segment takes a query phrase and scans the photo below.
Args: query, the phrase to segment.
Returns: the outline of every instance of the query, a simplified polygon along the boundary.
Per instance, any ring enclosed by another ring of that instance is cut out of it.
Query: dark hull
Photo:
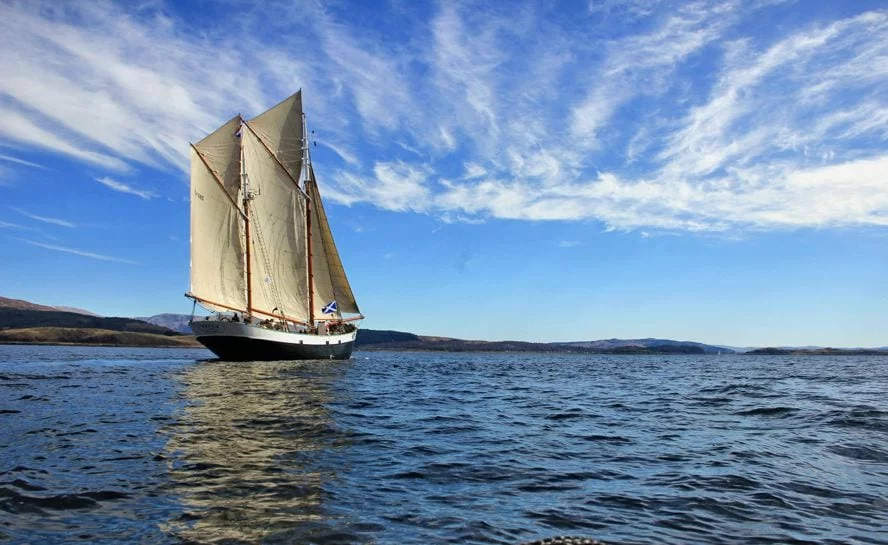
[[[334,344],[317,345],[285,343],[239,336],[201,336],[196,339],[218,356],[221,360],[230,361],[266,361],[332,359],[341,360],[350,358],[353,347],[354,341]]]

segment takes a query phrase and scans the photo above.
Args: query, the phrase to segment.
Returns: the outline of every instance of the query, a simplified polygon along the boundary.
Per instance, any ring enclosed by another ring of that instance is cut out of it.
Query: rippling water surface
[[[564,534],[594,537],[616,543],[888,543],[888,357],[670,356],[581,356],[523,354],[358,353],[348,362],[226,363],[202,360],[208,351],[0,346],[0,543],[236,543],[513,544]]]

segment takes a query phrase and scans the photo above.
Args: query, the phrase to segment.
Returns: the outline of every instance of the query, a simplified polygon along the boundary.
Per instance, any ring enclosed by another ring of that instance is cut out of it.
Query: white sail
[[[306,187],[311,203],[311,224],[312,244],[311,250],[314,297],[314,318],[330,320],[341,318],[341,313],[360,313],[348,281],[333,239],[314,174],[313,169],[309,166],[309,178]],[[335,299],[338,312],[324,315],[323,310],[326,305]]]
[[[240,144],[237,135],[240,125],[239,115],[229,121],[217,130],[196,144],[191,151],[191,278],[190,293],[206,306],[219,310],[233,309],[240,310],[246,309],[246,293],[244,263],[244,246],[242,213],[240,209]]]
[[[281,163],[292,178],[298,180],[302,167],[304,150],[303,145],[303,138],[302,99],[301,90],[258,116],[249,121],[249,125],[271,151],[277,160]]]
[[[242,131],[243,158],[247,184],[254,197],[249,202],[250,257],[252,312],[304,322],[309,321],[306,213],[306,199],[294,180],[283,168],[253,131],[250,121]]]

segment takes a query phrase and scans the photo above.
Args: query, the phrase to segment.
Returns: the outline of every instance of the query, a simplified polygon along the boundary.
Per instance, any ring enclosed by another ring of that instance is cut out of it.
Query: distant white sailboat
[[[357,332],[355,322],[362,318],[333,240],[313,170],[300,91],[248,122],[239,115],[191,147],[191,283],[187,296],[215,315],[189,323],[198,340],[223,360],[349,359]]]

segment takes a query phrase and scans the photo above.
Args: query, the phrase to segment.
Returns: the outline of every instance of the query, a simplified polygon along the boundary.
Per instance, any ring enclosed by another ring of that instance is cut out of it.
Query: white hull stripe
[[[227,322],[215,320],[207,320],[205,321],[194,321],[189,324],[196,337],[209,337],[213,336],[240,337],[283,343],[313,345],[338,344],[355,341],[357,331],[341,334],[319,335],[280,331],[237,322]]]

